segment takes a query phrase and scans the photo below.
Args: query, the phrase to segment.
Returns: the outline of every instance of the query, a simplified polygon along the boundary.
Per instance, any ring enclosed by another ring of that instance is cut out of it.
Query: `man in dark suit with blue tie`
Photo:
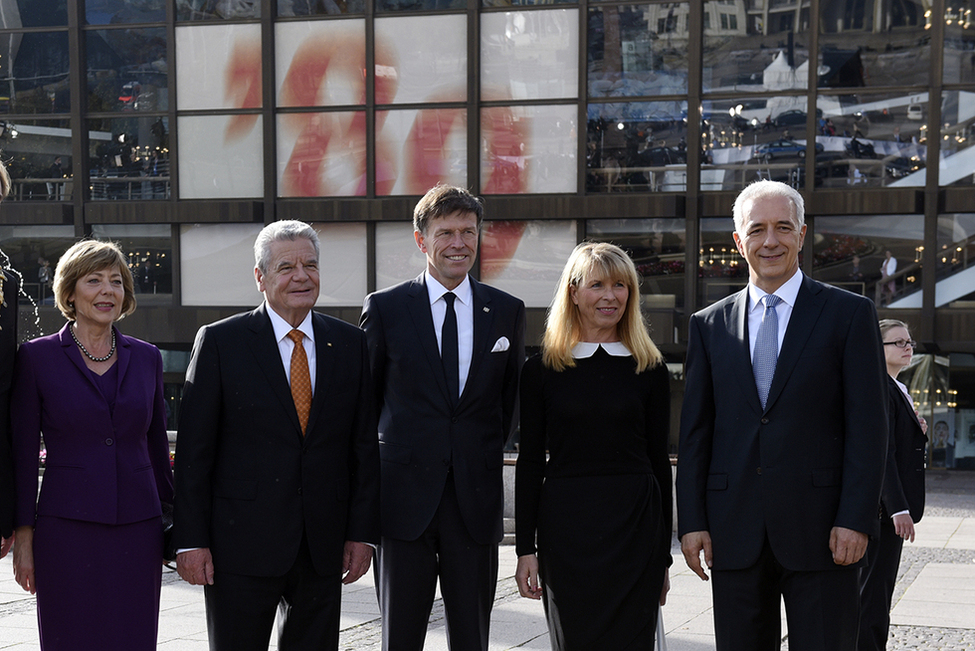
[[[279,221],[264,227],[255,244],[255,279],[266,301],[258,308],[200,328],[186,374],[175,463],[174,543],[178,550],[177,569],[186,582],[204,586],[210,651],[267,651],[276,611],[282,617],[277,647],[283,651],[325,651],[338,649],[341,584],[354,582],[369,569],[373,545],[379,542],[379,476],[373,393],[364,334],[355,326],[312,311],[319,295],[319,239],[313,228],[299,221]]]
[[[856,651],[859,565],[870,537],[879,533],[877,514],[887,441],[887,391],[881,341],[871,300],[814,281],[800,272],[798,260],[806,232],[802,197],[791,186],[763,180],[746,188],[736,200],[734,241],[750,267],[748,288],[693,315],[689,324],[685,396],[682,412],[677,482],[679,534],[686,563],[703,579],[708,579],[700,554],[711,571],[717,651],[769,651],[781,647],[780,597],[786,602],[790,651]]]
[[[423,197],[414,210],[415,242],[427,259],[427,270],[417,278],[366,297],[360,323],[366,333],[380,414],[378,431],[382,474],[382,541],[376,556],[384,651],[421,651],[439,577],[446,614],[450,651],[485,651],[497,577],[497,546],[503,536],[502,449],[514,423],[520,370],[524,360],[525,307],[520,300],[469,277],[476,255],[483,211],[480,200],[461,188],[438,185]]]

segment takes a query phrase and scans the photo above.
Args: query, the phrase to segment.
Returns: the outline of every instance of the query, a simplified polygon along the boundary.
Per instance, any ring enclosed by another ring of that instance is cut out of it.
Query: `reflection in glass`
[[[176,19],[182,21],[218,20],[225,19],[233,20],[248,19],[256,19],[261,17],[261,0],[235,0],[231,2],[224,0],[176,0]]]
[[[376,104],[431,102],[465,102],[467,98],[467,15],[447,15],[443,16],[400,16],[375,19]]]
[[[429,107],[415,110],[376,111],[376,195],[421,195],[439,182],[463,186],[467,186],[467,110],[463,109]]]
[[[923,215],[862,215],[858,216],[818,216],[815,222],[815,238],[813,244],[813,278],[872,298],[877,306],[895,308],[921,308],[921,256],[923,249]]]
[[[169,305],[172,300],[172,226],[168,224],[127,224],[107,225],[97,224],[92,226],[92,238],[116,242],[128,259],[128,265],[132,274],[137,301],[140,306],[151,305]]]
[[[481,277],[485,282],[522,299],[527,307],[543,308],[550,304],[559,278],[566,261],[576,244],[576,222],[569,220],[541,221],[524,221],[507,220],[485,222],[482,231],[480,250]]]
[[[885,186],[904,187],[919,187],[925,184],[927,155],[926,132],[927,94],[905,93],[892,94],[820,95],[816,103],[821,114],[817,122],[817,153],[815,173],[815,188],[852,188]]]
[[[262,117],[258,115],[219,115],[215,116],[181,116],[178,121],[179,163],[179,196],[184,199],[223,198],[254,198],[263,196],[264,189],[262,149],[263,140],[262,127]],[[247,130],[239,129],[242,119],[247,119]]]
[[[366,225],[362,223],[340,223],[331,222],[310,224],[319,234],[321,253],[319,258],[320,276],[320,292],[316,306],[360,306],[363,298],[367,293],[367,248]]]
[[[377,13],[383,12],[412,11],[422,11],[433,10],[435,11],[465,9],[467,5],[466,0],[376,0],[375,9]]]
[[[166,55],[167,47],[166,29],[162,28],[124,29],[102,30],[85,32],[89,73],[88,94],[88,110],[93,112],[165,111],[168,107],[168,68]]]
[[[124,118],[96,119],[88,121],[89,137],[89,148],[87,166],[90,176],[90,199],[95,200],[160,200],[169,198],[171,185],[169,158],[169,130],[168,117],[133,116]]]
[[[687,93],[687,19],[688,5],[684,3],[666,3],[657,5],[625,5],[590,8],[588,16],[588,91],[590,97],[645,96]]]
[[[73,197],[71,132],[68,120],[43,121],[39,120],[18,120],[14,121],[0,121],[0,148],[12,182],[11,190],[8,200],[39,200],[70,201]]]
[[[182,306],[255,306],[263,299],[256,287],[252,270],[254,266],[253,244],[263,224],[228,223],[224,224],[180,224],[180,269]]]
[[[3,0],[4,9],[0,13],[0,29],[16,29],[24,27],[62,27],[67,26],[67,0]],[[5,56],[8,50],[4,50]]]
[[[587,167],[586,192],[673,191],[684,191],[686,182],[686,126],[683,116],[682,102],[672,101],[589,104],[587,130]]]
[[[481,100],[576,98],[578,90],[578,10],[555,10],[488,13],[481,15]]]
[[[828,88],[875,86],[893,86],[928,83],[931,49],[927,10],[931,6],[927,0],[897,0],[893,2],[866,2],[850,0],[822,0],[820,4],[821,29],[818,80],[819,87]]]
[[[0,33],[0,78],[4,82],[0,90],[0,114],[37,114],[64,113],[70,110],[68,33],[64,32],[30,32],[26,33]]]
[[[54,306],[52,289],[53,271],[60,256],[76,241],[73,225],[57,225],[55,226],[0,226],[0,249],[8,259],[11,267],[22,275],[22,290],[26,296],[20,295],[20,305],[35,303],[39,305]],[[47,261],[47,271],[40,271]],[[42,334],[36,331],[30,336],[35,337]],[[25,334],[20,332],[21,338]]]
[[[748,281],[748,266],[737,250],[733,239],[734,223],[732,217],[723,218],[700,218],[699,266],[698,270],[700,301],[702,305],[709,305],[744,288]]]
[[[279,197],[345,196],[366,196],[366,115],[364,111],[278,114],[277,160]]]
[[[278,16],[285,17],[298,16],[353,14],[360,14],[365,12],[365,0],[277,0],[277,6]]]
[[[481,0],[481,7],[507,7],[526,6],[547,5],[570,4],[574,4],[577,0]]]
[[[209,24],[177,27],[176,32],[176,79],[178,108],[182,110],[205,109],[259,109],[262,105],[262,58],[260,24]]]
[[[165,22],[166,18],[166,0],[86,0],[84,4],[85,10],[85,19],[88,25],[101,25],[135,23]]]
[[[975,0],[953,0],[945,10],[945,23],[943,77],[943,83],[975,83]]]
[[[640,288],[644,307],[653,326],[654,341],[671,341],[675,315],[672,308],[684,306],[684,287],[686,236],[686,220],[682,218],[655,218],[651,219],[612,219],[586,220],[586,240],[611,242],[623,248],[633,259],[641,278]]]
[[[277,103],[278,107],[292,107],[364,105],[366,100],[365,21],[361,19],[329,21],[281,22],[275,25]],[[380,104],[388,103],[390,98],[381,96]]]
[[[481,193],[488,194],[557,193],[575,192],[577,188],[577,155],[576,151],[577,111],[574,105],[554,105],[550,106],[504,106],[481,109]]]
[[[383,222],[376,223],[376,289],[381,290],[406,280],[414,278],[426,268],[426,257],[415,244],[413,222]]]
[[[960,186],[975,185],[975,150],[972,146],[975,135],[975,93],[968,91],[945,91],[943,95],[940,151],[941,161],[939,168],[939,186],[955,185]]]
[[[809,12],[808,2],[784,2],[768,1],[747,3],[743,0],[710,0],[704,3],[703,25],[704,29],[702,78],[704,92],[716,92],[733,90],[745,92],[778,92],[806,88],[808,76],[808,44]]]
[[[968,213],[940,215],[938,219],[937,250],[936,273],[938,279],[936,293],[936,307],[950,305],[956,301],[975,301],[975,214]]]

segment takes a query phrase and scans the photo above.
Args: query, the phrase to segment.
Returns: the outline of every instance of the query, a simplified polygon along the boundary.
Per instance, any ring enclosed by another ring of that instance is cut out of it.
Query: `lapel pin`
[[[485,313],[486,313],[490,312],[490,308],[485,306],[485,307],[482,308]]]
[[[327,347],[331,347],[332,345],[332,343],[331,342],[327,342]]]

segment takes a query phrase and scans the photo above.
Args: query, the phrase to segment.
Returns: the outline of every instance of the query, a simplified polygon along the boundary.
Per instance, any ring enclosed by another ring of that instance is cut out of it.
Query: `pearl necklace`
[[[108,354],[102,357],[96,357],[91,354],[80,341],[76,335],[74,326],[69,326],[69,330],[74,341],[80,349],[83,354],[89,359],[94,362],[104,362],[109,360],[114,354],[116,350],[116,340],[114,328],[112,330],[112,339],[111,348]]]

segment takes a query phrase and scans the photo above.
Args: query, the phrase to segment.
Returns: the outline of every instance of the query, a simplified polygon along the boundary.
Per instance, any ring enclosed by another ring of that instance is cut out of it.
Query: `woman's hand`
[[[36,590],[33,553],[33,528],[29,526],[17,527],[15,534],[15,544],[13,548],[13,571],[16,582],[26,591],[35,594]]]
[[[518,557],[516,573],[516,579],[520,595],[524,597],[539,600],[542,594],[542,588],[539,582],[538,561],[535,553]]]
[[[913,543],[915,539],[915,532],[913,520],[909,514],[902,514],[898,515],[894,515],[892,519],[895,529],[896,534],[905,541],[909,541]]]
[[[666,605],[667,595],[670,589],[669,568],[665,568],[665,575],[664,582],[663,584],[659,602],[660,606]]]

